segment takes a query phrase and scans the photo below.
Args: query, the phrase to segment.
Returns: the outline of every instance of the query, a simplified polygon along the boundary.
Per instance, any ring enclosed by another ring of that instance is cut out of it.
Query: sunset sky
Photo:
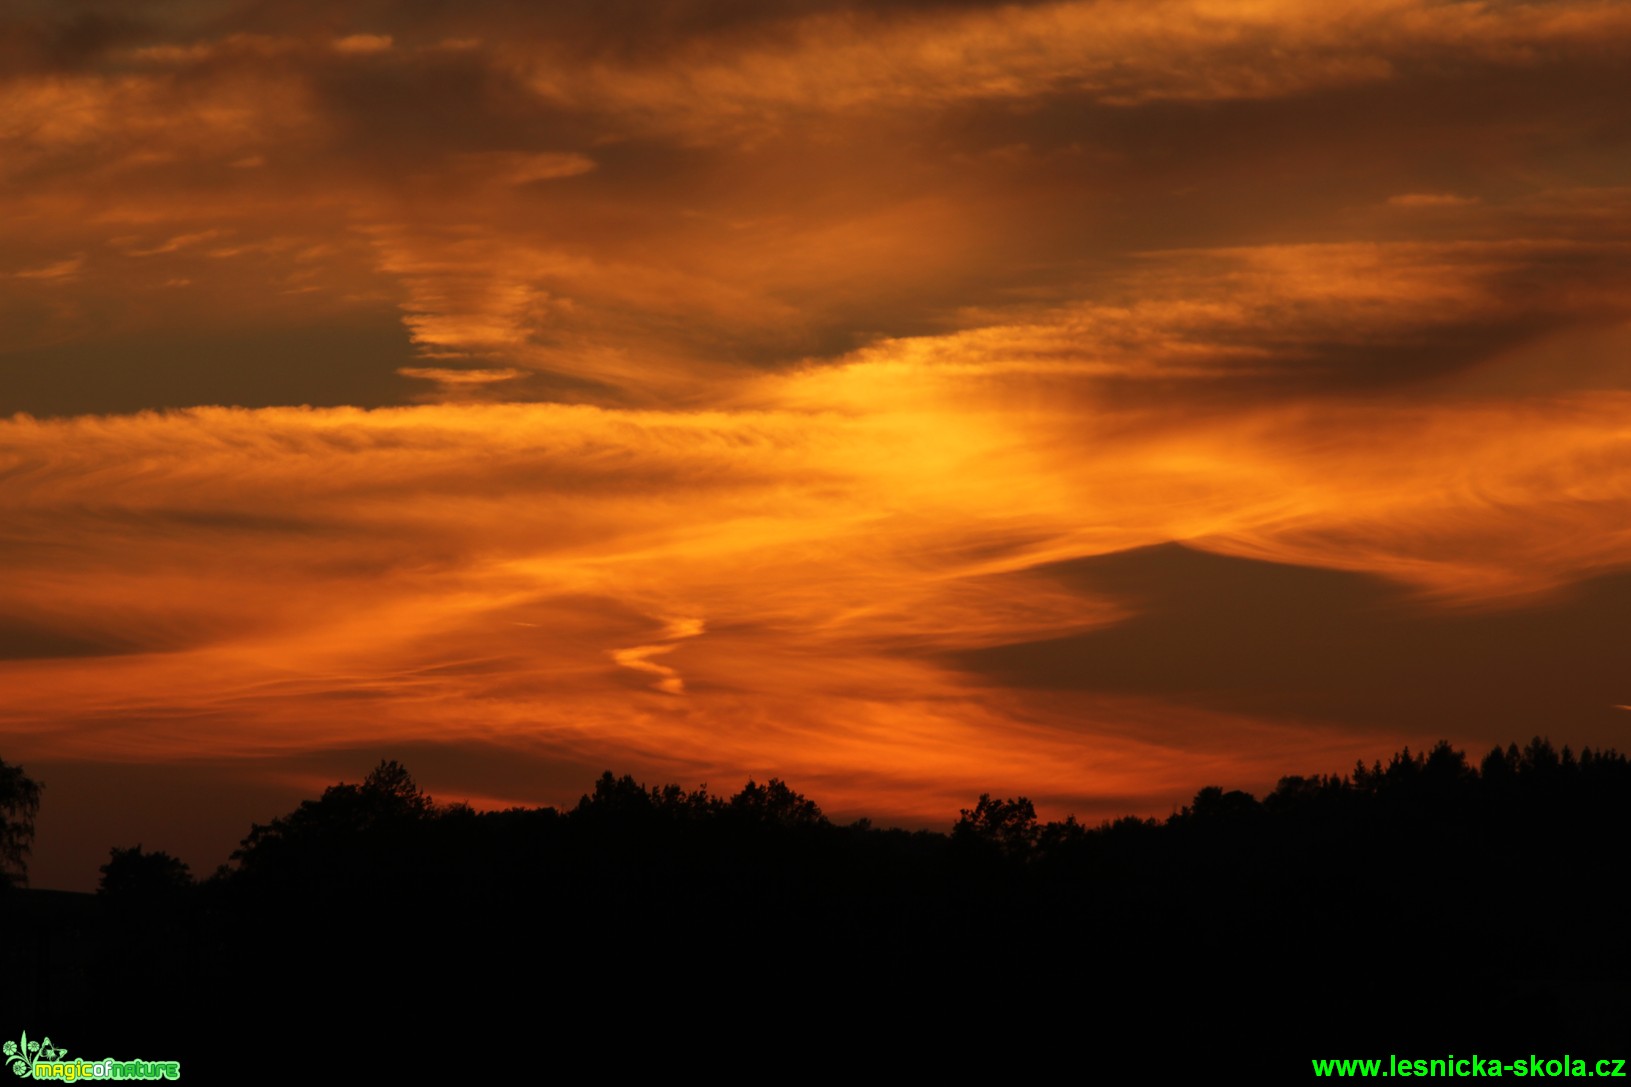
[[[437,798],[481,807],[572,803],[603,769],[724,792],[778,776],[838,817],[946,828],[982,792],[1030,795],[1044,816],[1165,815],[1205,784],[1252,789],[1446,738],[1474,754],[1540,732],[1560,744],[1631,747],[1631,4],[1580,0],[1108,0],[1050,3],[631,0],[10,0],[0,26],[0,755],[44,783],[32,885],[89,889],[111,845],[169,849],[208,875],[250,827],[395,757]]]

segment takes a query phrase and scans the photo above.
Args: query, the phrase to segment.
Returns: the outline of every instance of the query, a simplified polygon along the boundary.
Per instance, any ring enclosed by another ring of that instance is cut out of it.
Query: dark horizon
[[[1104,814],[1050,813],[1048,802],[1022,794],[1015,799],[1027,805],[1040,824],[1059,825],[1067,822],[1097,833],[1129,820],[1161,825],[1178,820],[1204,797],[1224,795],[1259,802],[1300,782],[1340,782],[1343,789],[1398,768],[1400,764],[1452,755],[1479,777],[1479,768],[1504,759],[1510,765],[1558,762],[1572,770],[1582,760],[1624,761],[1617,749],[1554,743],[1549,735],[1536,734],[1523,743],[1497,744],[1482,756],[1465,753],[1443,738],[1431,745],[1402,749],[1343,770],[1282,774],[1271,788],[1255,789],[1219,781],[1196,787],[1187,799],[1162,814],[1119,809],[1108,799]],[[22,885],[31,889],[85,893],[93,891],[110,852],[136,851],[172,857],[186,865],[195,880],[202,881],[233,869],[235,857],[255,828],[271,825],[314,799],[308,795],[285,804],[273,814],[251,820],[218,858],[198,860],[161,842],[122,838],[108,842],[88,877],[76,878],[77,887],[42,883],[37,877],[39,854],[37,829],[50,809],[50,794],[40,777],[23,766],[1,762],[11,773],[31,782],[44,799],[30,822],[36,833],[27,866],[29,877]],[[555,803],[513,804],[483,808],[463,799],[440,796],[433,789],[415,784],[415,791],[439,813],[464,809],[481,816],[523,811],[571,813],[610,783],[625,789],[635,786],[654,797],[666,792],[725,800],[736,794],[711,790],[708,783],[637,782],[634,775],[604,769],[571,799]],[[992,793],[987,789],[950,819],[937,824],[891,819],[887,812],[821,809],[824,819],[836,826],[855,826],[946,836]],[[770,784],[801,796],[803,791],[773,775],[759,783],[750,778],[741,788],[750,790]],[[409,760],[380,758],[371,774],[390,764],[417,782]],[[326,787],[325,792],[358,788],[359,775],[356,782],[345,778]],[[46,864],[46,871],[62,871],[66,866],[60,858]],[[84,802],[69,805],[69,810],[82,810]]]
[[[627,1068],[672,1069],[676,1048],[715,1036],[737,1053],[835,1070],[869,1057],[940,1069],[1160,1068],[1187,1073],[1241,1065],[1270,1080],[1308,1077],[1311,1059],[1464,1057],[1611,1060],[1631,1044],[1630,943],[1612,878],[1631,825],[1631,760],[1617,753],[1575,752],[1538,738],[1472,759],[1447,744],[1378,759],[1342,778],[1289,774],[1263,799],[1212,786],[1164,821],[1123,818],[1097,827],[1040,818],[1028,798],[981,795],[946,834],[834,823],[811,798],[775,779],[727,795],[603,774],[572,808],[482,812],[434,803],[403,765],[383,760],[360,783],[338,784],[248,834],[229,869],[199,882],[163,851],[114,849],[95,897],[0,888],[0,923],[32,938],[1,945],[0,998],[32,1037],[92,1037],[109,1051],[179,1059],[183,1075],[212,1079],[296,1029],[303,1058],[334,1068],[423,1064],[422,1037],[509,1036],[548,1027],[554,1060],[617,1058]],[[133,977],[143,985],[139,1000],[99,979]]]

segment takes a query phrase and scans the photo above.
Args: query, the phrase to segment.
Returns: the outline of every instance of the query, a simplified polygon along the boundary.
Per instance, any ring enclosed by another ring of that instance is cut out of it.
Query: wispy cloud
[[[38,267],[20,270],[13,273],[14,278],[38,280],[50,282],[71,280],[78,277],[85,263],[83,256],[75,256]]]

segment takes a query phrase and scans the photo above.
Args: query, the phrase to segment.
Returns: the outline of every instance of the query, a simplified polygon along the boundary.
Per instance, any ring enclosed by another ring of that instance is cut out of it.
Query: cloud
[[[684,683],[678,671],[671,667],[657,663],[649,658],[671,652],[677,646],[668,644],[664,645],[652,645],[613,650],[611,654],[614,661],[623,667],[652,674],[660,677],[655,688],[666,693],[678,695],[684,693]]]
[[[830,774],[847,758],[874,765],[908,741],[890,731],[914,713],[957,740],[926,762],[968,776],[1000,741],[999,717],[1031,718],[1044,736],[1025,761],[1099,728],[1010,684],[977,689],[935,660],[988,647],[1138,629],[1147,605],[1114,590],[1084,594],[1013,576],[1046,565],[1182,539],[1216,552],[1365,574],[1420,611],[1382,642],[1454,633],[1466,608],[1540,609],[1572,585],[1622,569],[1631,472],[1620,430],[1623,395],[1485,407],[1295,404],[1184,419],[1106,404],[1091,423],[1077,401],[1032,396],[1003,374],[922,368],[908,398],[840,411],[635,412],[546,405],[433,405],[384,411],[221,410],[0,425],[13,579],[5,598],[11,613],[48,609],[65,637],[115,628],[147,641],[143,651],[91,669],[11,662],[15,690],[2,725],[14,735],[58,721],[54,751],[75,750],[75,735],[125,736],[129,752],[354,743],[357,699],[404,736],[444,734],[455,706],[480,704],[483,736],[547,732],[581,758],[667,749],[702,766],[775,757]],[[654,675],[658,694],[685,693],[685,714],[629,701],[618,670]],[[843,372],[877,392],[903,380],[890,366],[858,363]],[[875,725],[847,733],[810,709],[832,703]],[[1163,692],[1094,684],[1093,695],[1161,700]],[[717,732],[787,714],[772,732]],[[809,394],[798,375],[784,378],[791,405]],[[684,646],[684,669],[656,659]]]
[[[1016,100],[1075,93],[1121,108],[1165,100],[1228,100],[1274,98],[1399,78],[1416,65],[1448,54],[1464,63],[1527,66],[1576,51],[1594,53],[1631,32],[1631,19],[1614,5],[1599,3],[1500,7],[1471,3],[1432,4],[1407,0],[1378,4],[1208,3],[1173,0],[1162,3],[1063,3],[902,12],[894,17],[843,10],[794,17],[766,32],[735,39],[682,40],[669,52],[653,57],[596,57],[585,70],[518,54],[512,58],[545,98],[616,113],[638,127],[684,126],[695,136],[750,132],[803,115],[889,108],[938,109],[955,102],[982,99]]]
[[[127,250],[128,255],[141,257],[172,253],[213,239],[221,235],[219,230],[206,230],[192,233],[177,235],[149,248],[136,248]]]
[[[612,658],[620,666],[660,677],[655,689],[676,695],[684,694],[685,687],[681,674],[673,667],[655,662],[651,658],[669,653],[679,647],[680,640],[699,636],[705,632],[705,622],[701,618],[681,618],[670,619],[664,627],[663,636],[673,640],[660,644],[646,645],[610,651]]]
[[[1478,203],[1478,198],[1450,193],[1407,193],[1393,195],[1388,198],[1387,203],[1392,206],[1410,208],[1444,208],[1463,207]]]
[[[480,386],[509,381],[521,376],[523,371],[512,369],[458,369],[431,367],[400,367],[397,372],[409,377],[434,382],[445,387]]]
[[[1413,730],[1417,732],[1482,730],[1487,737],[1519,736],[1547,718],[1569,720],[1574,735],[1595,744],[1613,743],[1618,727],[1611,711],[1624,686],[1608,663],[1630,648],[1617,620],[1631,586],[1624,571],[1580,585],[1579,591],[1537,605],[1491,610],[1439,610],[1421,607],[1395,584],[1373,577],[1211,555],[1171,544],[1039,568],[1026,576],[1053,576],[1096,593],[1127,597],[1133,617],[1112,626],[1044,641],[1012,643],[968,651],[955,658],[965,666],[1015,683],[1156,695],[1242,713]]]
[[[502,152],[469,152],[458,155],[455,160],[457,168],[470,174],[480,183],[522,185],[581,175],[595,169],[595,162],[586,155],[574,153],[532,152]]]
[[[13,273],[14,278],[40,280],[49,282],[71,280],[78,277],[84,265],[83,255],[77,255],[39,267],[22,270]]]
[[[448,12],[344,8],[332,19],[295,11],[221,11],[206,25],[174,5],[154,5],[146,26],[63,67],[27,71],[0,87],[0,138],[25,271],[80,253],[74,306],[32,300],[25,344],[74,340],[110,353],[147,328],[175,328],[194,314],[241,327],[320,309],[346,317],[395,304],[426,370],[524,371],[505,396],[622,404],[719,404],[736,396],[742,371],[933,343],[1035,366],[1041,358],[1109,377],[1266,371],[1300,350],[1341,375],[1357,368],[1322,347],[1375,343],[1367,331],[1556,320],[1560,307],[1617,306],[1624,195],[1602,186],[1600,127],[1615,124],[1594,82],[1628,25],[1615,5],[1213,5],[1147,4],[915,5],[882,12],[816,4],[770,13],[678,5],[633,27],[613,28],[577,9],[525,16],[489,4]],[[472,395],[469,381],[417,389],[383,366],[364,404]],[[1547,174],[1560,144],[1572,165]]]
[[[363,34],[351,34],[334,40],[330,47],[337,52],[348,54],[371,54],[387,52],[393,47],[393,38],[389,35]]]

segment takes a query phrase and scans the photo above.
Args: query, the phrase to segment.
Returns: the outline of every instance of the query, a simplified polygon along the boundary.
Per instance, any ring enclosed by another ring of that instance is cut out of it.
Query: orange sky
[[[1030,795],[1046,815],[1163,814],[1208,783],[1253,789],[1446,737],[1474,751],[1532,735],[1625,749],[1631,689],[1631,8],[1612,2],[1195,2],[796,4],[19,0],[0,16],[0,648],[0,754],[45,782],[33,884],[86,888],[112,844],[171,850],[207,874],[256,821],[395,756],[436,796],[487,805],[571,803],[603,768],[730,793],[750,775],[785,779],[836,815],[946,827],[981,791]]]

